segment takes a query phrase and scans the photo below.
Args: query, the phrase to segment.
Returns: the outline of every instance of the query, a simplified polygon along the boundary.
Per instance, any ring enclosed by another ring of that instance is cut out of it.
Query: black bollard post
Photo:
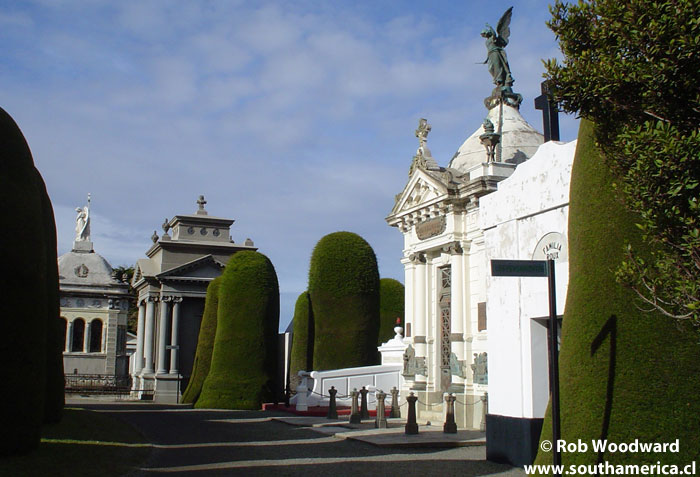
[[[289,384],[288,383],[285,389],[285,407],[290,407],[290,402],[291,392]]]
[[[376,394],[377,403],[376,410],[375,428],[387,428],[387,422],[385,412],[385,401],[386,395],[383,391],[379,390]]]
[[[358,396],[359,394],[356,388],[351,392],[351,400],[352,398],[351,407],[351,412],[349,420],[350,424],[357,424],[361,423],[361,419],[358,407]]]
[[[445,400],[447,408],[446,413],[446,417],[445,422],[443,428],[443,433],[457,433],[457,428],[454,415],[455,411],[454,405],[456,398],[453,394],[448,394],[450,395],[445,396]]]
[[[332,386],[328,392],[330,397],[328,413],[327,414],[327,419],[338,419],[337,409],[336,404],[336,398],[337,390]]]
[[[405,434],[419,434],[418,427],[416,416],[416,402],[418,398],[411,392],[409,396],[405,399],[408,403],[408,415],[407,422],[405,426]]]
[[[397,388],[393,387],[391,390],[392,398],[390,415],[389,418],[401,418],[400,408],[398,402],[398,396],[399,392]]]
[[[360,415],[361,419],[369,419],[369,415],[367,399],[367,395],[368,391],[364,385],[360,391],[361,395],[361,400]]]

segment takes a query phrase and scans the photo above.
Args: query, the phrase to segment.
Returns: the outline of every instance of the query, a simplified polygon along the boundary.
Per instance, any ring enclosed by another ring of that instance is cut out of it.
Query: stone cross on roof
[[[415,135],[419,140],[419,147],[424,147],[427,141],[427,136],[431,130],[431,126],[424,117],[419,120],[419,127],[415,131]]]
[[[198,201],[197,199],[197,203],[199,207],[197,211],[197,214],[202,215],[207,215],[207,212],[204,207],[207,202],[204,198],[204,196],[200,195]]]

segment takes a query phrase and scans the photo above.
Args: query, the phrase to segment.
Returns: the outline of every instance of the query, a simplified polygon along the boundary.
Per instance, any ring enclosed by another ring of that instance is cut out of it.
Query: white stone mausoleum
[[[128,357],[126,353],[126,332],[129,298],[128,285],[114,278],[112,267],[101,255],[95,252],[90,236],[90,199],[88,195],[88,205],[77,209],[76,234],[72,250],[58,257],[60,305],[60,312],[64,328],[65,344],[63,356],[67,390],[103,391],[128,386]]]

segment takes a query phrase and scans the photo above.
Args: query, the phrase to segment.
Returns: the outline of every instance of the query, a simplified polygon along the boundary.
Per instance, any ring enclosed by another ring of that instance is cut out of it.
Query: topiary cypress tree
[[[3,337],[0,341],[0,354],[5,361],[4,385],[6,390],[0,399],[0,421],[3,425],[0,441],[0,454],[9,455],[30,451],[38,446],[44,411],[44,398],[46,390],[47,344],[47,321],[49,309],[46,296],[48,275],[46,232],[44,217],[43,190],[39,185],[39,174],[35,168],[30,150],[18,126],[4,110],[0,109],[0,198],[5,205],[2,209],[3,224],[11,230],[5,234],[5,246],[1,247],[0,258],[4,269],[12,273],[1,273],[0,282],[3,298],[0,302],[0,317],[2,321]]]
[[[308,291],[304,291],[299,296],[296,302],[293,320],[293,330],[292,345],[290,361],[290,389],[295,390],[300,381],[297,373],[302,370],[309,371],[313,370],[314,327],[314,322],[310,304]]]
[[[274,266],[265,255],[252,251],[241,251],[231,257],[221,278],[217,316],[217,325],[209,373],[204,382],[201,393],[194,407],[201,408],[250,409],[260,409],[262,403],[276,400],[276,389],[279,312],[279,286]]]
[[[387,278],[382,278],[380,281],[380,325],[378,341],[378,346],[392,339],[395,335],[394,328],[396,325],[396,319],[399,318],[403,324],[404,314],[405,290],[404,285],[395,279]]]
[[[700,439],[697,432],[697,417],[700,413],[700,358],[700,348],[694,335],[680,330],[677,324],[654,313],[641,312],[637,307],[634,292],[616,282],[614,271],[625,256],[625,243],[629,242],[638,250],[644,249],[635,216],[626,210],[612,191],[611,176],[594,142],[592,123],[584,120],[581,125],[571,181],[569,221],[569,281],[560,352],[560,390],[562,439],[573,443],[579,439],[588,444],[588,452],[562,453],[563,464],[595,464],[599,462],[645,464],[687,464],[700,457]],[[598,455],[590,444],[593,439],[606,439],[611,443],[649,442],[670,443],[679,438],[680,452],[650,453],[609,453]],[[548,410],[541,438],[551,440],[551,422]],[[551,463],[551,453],[539,452],[535,463]]]
[[[209,373],[217,325],[218,296],[221,280],[221,276],[211,281],[207,288],[205,304],[198,337],[198,341],[192,373],[188,384],[182,395],[181,401],[184,403],[195,403],[200,395],[204,381]]]
[[[315,335],[314,344],[313,365],[316,370],[324,370],[377,364],[377,340],[379,328],[379,278],[376,257],[370,245],[358,235],[348,232],[337,232],[325,236],[318,242],[313,251],[310,263],[309,280],[309,292],[314,320]]]
[[[37,171],[37,186],[41,189],[42,207],[42,215],[44,223],[47,278],[46,280],[47,324],[46,377],[43,423],[57,423],[62,419],[65,402],[65,382],[63,360],[64,343],[62,329],[63,325],[60,314],[59,289],[56,230],[53,209],[42,178]]]

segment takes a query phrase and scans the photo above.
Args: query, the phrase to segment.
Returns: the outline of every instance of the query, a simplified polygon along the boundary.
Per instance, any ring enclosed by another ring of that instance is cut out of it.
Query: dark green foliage
[[[207,288],[207,292],[205,301],[205,305],[199,331],[198,340],[192,373],[187,387],[182,395],[181,401],[184,403],[195,403],[200,395],[204,381],[209,374],[217,325],[217,314],[219,298],[219,289],[222,278],[220,276],[210,282]]]
[[[295,390],[300,381],[297,373],[302,370],[309,371],[313,370],[314,327],[314,322],[310,304],[308,291],[304,291],[299,296],[296,302],[293,320],[293,328],[292,345],[290,361],[290,386],[291,390]]]
[[[404,285],[395,279],[387,278],[380,279],[380,328],[377,346],[391,339],[395,336],[394,329],[396,325],[396,318],[400,319],[402,325],[404,321],[404,314],[405,290]]]
[[[315,333],[313,363],[315,370],[323,370],[377,364],[377,340],[379,328],[379,278],[376,257],[370,245],[358,235],[348,232],[336,232],[323,237],[317,244],[312,254],[309,275],[309,292],[314,320]]]
[[[682,332],[674,321],[659,319],[658,313],[643,313],[631,305],[635,293],[616,281],[614,270],[625,257],[625,243],[630,243],[639,251],[645,250],[641,235],[635,224],[638,218],[620,203],[613,190],[609,171],[594,143],[592,123],[582,120],[571,179],[569,225],[569,281],[560,352],[560,375],[562,439],[573,443],[580,439],[586,443],[602,438],[614,443],[647,442],[680,442],[680,453],[607,453],[601,458],[611,464],[636,463],[686,464],[700,457],[700,437],[697,431],[697,417],[700,413],[700,358],[700,348],[694,335]],[[591,449],[585,453],[567,453],[562,456],[564,464],[596,464],[600,457]],[[551,421],[547,413],[541,438],[551,440]],[[539,453],[536,463],[551,463],[551,454]]]
[[[697,79],[700,68],[700,3],[696,0],[629,1],[597,0],[566,4],[558,0],[552,8],[553,18],[549,25],[557,36],[564,56],[563,64],[551,59],[546,63],[552,91],[565,110],[578,113],[596,123],[596,138],[614,179],[613,186],[624,200],[626,207],[637,214],[635,219],[646,241],[655,245],[644,259],[631,245],[618,272],[618,280],[638,293],[636,304],[676,318],[689,320],[700,330],[700,158],[700,90]]]
[[[43,418],[47,357],[47,321],[49,310],[46,293],[48,274],[47,257],[51,256],[47,250],[43,196],[44,191],[27,144],[19,128],[6,112],[0,108],[0,192],[3,205],[2,221],[8,229],[5,235],[4,247],[0,247],[0,260],[8,273],[1,273],[0,284],[4,297],[0,302],[0,316],[2,320],[3,338],[0,342],[0,354],[5,361],[4,385],[6,389],[0,400],[0,421],[3,425],[0,441],[0,455],[19,454],[38,447]]]
[[[65,403],[65,382],[63,360],[64,341],[63,336],[63,321],[60,317],[59,286],[57,258],[57,247],[55,223],[53,209],[42,178],[37,171],[37,182],[42,191],[42,214],[44,222],[44,233],[47,275],[45,285],[45,294],[47,306],[46,323],[47,334],[46,363],[46,380],[43,423],[56,423],[61,420]]]
[[[276,272],[271,262],[265,255],[251,251],[242,251],[235,254],[227,264],[221,279],[217,317],[217,325],[210,369],[195,407],[200,408],[250,409],[260,409],[262,403],[276,399],[276,386],[279,313],[279,288]]]

